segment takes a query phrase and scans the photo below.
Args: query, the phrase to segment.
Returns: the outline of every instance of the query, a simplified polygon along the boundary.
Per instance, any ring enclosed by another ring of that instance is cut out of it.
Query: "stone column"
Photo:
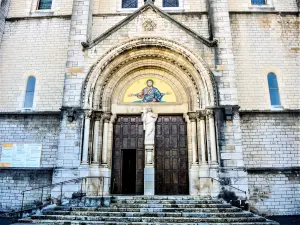
[[[101,115],[96,115],[95,117],[93,139],[93,149],[92,164],[95,165],[99,165],[99,135],[100,129],[99,131],[100,125]]]
[[[200,138],[200,142],[201,160],[201,165],[207,165],[207,159],[206,161],[207,156],[206,141],[206,130],[205,115],[206,115],[204,111],[202,112],[200,112],[199,119],[200,128],[200,132],[199,136]]]
[[[111,116],[111,113],[104,113],[103,118],[104,125],[103,126],[103,134],[102,147],[102,151],[101,164],[103,165],[107,165],[107,160],[108,144],[108,140],[109,124]]]
[[[88,164],[88,155],[89,145],[90,127],[91,115],[91,111],[86,111],[85,114],[84,131],[84,138],[83,142],[82,157],[81,164],[86,165]]]
[[[206,114],[205,110],[203,110],[198,112],[198,116],[199,132],[198,136],[200,140],[199,146],[199,150],[201,153],[201,157],[199,157],[199,184],[200,186],[198,195],[203,196],[210,196],[210,187],[211,179],[207,177],[209,177],[209,167],[206,159],[207,157],[206,133],[206,122],[205,118]]]
[[[199,187],[198,176],[199,172],[198,153],[197,133],[197,113],[195,112],[189,112],[188,114],[190,126],[191,131],[189,135],[190,135],[191,144],[192,156],[192,164],[189,170],[190,188],[190,195],[197,195],[199,194],[199,190],[198,185]]]
[[[207,110],[207,115],[209,123],[209,127],[210,145],[210,164],[213,165],[218,165],[217,152],[216,134],[215,125],[214,117],[214,113],[213,110]]]
[[[192,147],[192,154],[193,156],[192,161],[193,165],[198,165],[198,156],[197,139],[197,113],[195,112],[192,112],[188,113],[188,114],[191,124],[191,129]]]

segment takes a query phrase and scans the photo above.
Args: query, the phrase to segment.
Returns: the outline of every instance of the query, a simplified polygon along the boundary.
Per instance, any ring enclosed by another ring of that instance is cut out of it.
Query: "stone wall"
[[[20,209],[22,200],[22,196],[21,192],[23,191],[42,186],[50,185],[52,180],[52,170],[37,170],[9,169],[5,169],[1,168],[0,171],[0,211],[9,210]],[[32,203],[36,200],[40,200],[41,195],[42,193],[40,189],[35,191],[27,192],[24,198],[24,205],[27,206]],[[44,192],[43,194],[45,200],[50,194],[50,190],[44,188]]]
[[[248,171],[249,179],[249,186],[250,204],[251,210],[260,214],[269,215],[300,215],[300,172],[298,168],[298,171],[284,171],[282,170],[277,172],[273,171],[260,171],[252,172]]]
[[[72,6],[73,0],[54,0],[53,2],[52,9],[50,10],[37,10],[37,5],[39,0],[21,0],[23,1],[15,0],[11,0],[11,4],[8,17],[25,17],[46,16],[54,16],[71,15],[72,11]]]
[[[93,13],[96,14],[108,14],[123,13],[125,14],[133,12],[136,9],[122,9],[121,4],[122,0],[93,0]],[[179,7],[173,8],[174,9],[169,8],[167,9],[162,7],[162,0],[156,0],[154,4],[158,7],[168,12],[199,12],[203,12],[207,11],[206,4],[206,0],[179,0]],[[138,0],[138,8],[144,5],[144,0]]]
[[[0,155],[1,157],[2,145],[4,143],[37,143],[42,144],[42,148],[41,167],[54,167],[56,164],[56,154],[58,146],[58,135],[60,119],[60,114],[56,115],[0,115]]]
[[[297,15],[269,14],[260,13],[258,14],[231,14],[231,22],[233,41],[233,45],[237,78],[238,96],[241,109],[255,109],[270,110],[271,108],[268,86],[267,77],[268,73],[274,72],[277,76],[281,100],[281,104],[283,108],[295,109],[299,108],[299,102],[300,94],[298,86],[299,70],[300,70],[299,61],[299,18]]]
[[[241,122],[243,146],[244,158],[248,172],[250,204],[253,211],[268,215],[288,215],[299,214],[300,200],[299,194],[300,192],[300,181],[299,177],[300,171],[300,150],[299,141],[300,134],[299,113],[280,113],[242,113]]]
[[[300,118],[299,113],[288,113],[256,114],[242,114],[242,120],[241,124],[243,145],[244,158],[246,166],[251,168],[270,167],[295,167],[300,165],[300,138],[299,140],[300,134]]]
[[[64,80],[64,74],[67,56],[68,39],[70,27],[70,20],[65,18],[47,18],[43,19],[28,19],[12,20],[6,21],[4,33],[0,47],[0,90],[0,111],[8,112],[9,111],[19,111],[23,109],[24,99],[28,77],[31,76],[36,76],[36,83],[33,110],[40,111],[58,111],[61,106]]]
[[[266,11],[278,11],[282,12],[287,11],[297,11],[297,0],[267,0],[267,4],[263,6],[257,5],[253,5],[251,4],[251,0],[229,0],[229,5],[230,11],[261,11],[259,12]]]

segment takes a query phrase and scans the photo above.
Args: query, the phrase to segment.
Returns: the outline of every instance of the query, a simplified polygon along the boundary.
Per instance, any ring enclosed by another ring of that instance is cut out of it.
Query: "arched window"
[[[122,0],[122,8],[137,8],[138,6],[138,0]]]
[[[163,0],[163,7],[179,7],[179,0]]]
[[[39,0],[38,9],[41,10],[51,9],[52,7],[52,0]]]
[[[277,76],[273,73],[269,73],[268,76],[268,84],[270,97],[271,105],[274,106],[279,106],[281,105],[279,91],[277,79]]]
[[[36,78],[32,76],[31,75],[28,79],[27,84],[26,91],[25,95],[24,108],[32,108],[33,105],[34,95],[35,90]]]

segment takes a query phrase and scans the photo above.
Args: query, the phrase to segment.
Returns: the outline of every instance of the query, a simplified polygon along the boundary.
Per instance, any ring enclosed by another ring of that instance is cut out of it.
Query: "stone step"
[[[44,215],[64,215],[85,216],[99,216],[120,217],[197,217],[199,218],[216,217],[222,218],[227,217],[253,217],[253,214],[248,212],[244,212],[224,213],[214,213],[192,212],[99,212],[77,211],[51,211],[49,212],[45,212]]]
[[[145,222],[149,223],[153,222],[168,223],[221,223],[244,222],[264,222],[267,220],[263,217],[258,216],[248,217],[226,217],[222,218],[210,217],[203,218],[183,217],[177,218],[179,217],[120,217],[98,216],[81,216],[65,215],[67,216],[61,215],[35,215],[30,217],[33,220],[61,220],[84,221],[89,223],[91,221],[99,221],[106,222],[104,221],[117,222]]]
[[[129,199],[125,199],[121,200],[118,200],[117,204],[221,204],[224,202],[217,200],[189,200],[191,199],[179,200],[174,199],[172,200],[161,200],[157,199],[153,200],[149,200],[143,199],[144,200],[138,199],[131,200]]]
[[[228,225],[230,224],[221,222],[213,223],[214,222],[200,223],[196,222],[194,223],[161,223],[153,222],[155,223],[149,222],[130,222],[132,223],[124,222],[119,222],[99,221],[88,221],[90,222],[82,221],[61,220],[39,220],[37,221],[29,219],[22,219],[18,224],[19,225],[24,224],[24,225],[29,224],[33,224],[54,225],[129,225],[127,224],[136,225],[187,225]],[[279,225],[279,223],[272,221],[266,220],[268,221],[260,222],[231,222],[230,225]]]
[[[74,207],[70,208],[60,207],[56,207],[55,211],[56,210],[59,211],[63,210],[64,211],[70,211],[68,210],[77,211],[82,211],[95,212],[93,211],[100,212],[239,212],[243,211],[241,209],[236,207],[226,208],[106,208],[86,207]]]
[[[228,208],[233,207],[229,204],[187,204],[166,204],[168,203],[162,204],[149,204],[151,203],[145,204],[133,204],[129,203],[125,204],[120,204],[116,203],[118,204],[112,204],[111,207],[114,208],[154,208]]]
[[[163,196],[158,195],[150,196],[121,196],[123,195],[117,196],[116,195],[112,197],[113,199],[120,200],[128,199],[133,200],[218,200],[218,199],[209,197],[193,196],[185,195],[179,196],[181,195],[171,196],[167,196],[169,195]],[[90,198],[94,198],[92,197],[87,197]]]

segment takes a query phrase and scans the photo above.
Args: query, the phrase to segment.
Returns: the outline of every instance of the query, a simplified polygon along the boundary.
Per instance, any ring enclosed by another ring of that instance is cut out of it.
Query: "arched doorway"
[[[100,116],[92,117],[92,124],[97,124],[93,134],[94,137],[98,135],[101,143],[93,147],[93,156],[100,155],[100,170],[112,177],[112,192],[120,194],[124,193],[139,194],[192,194],[197,187],[199,168],[199,163],[208,163],[208,151],[206,143],[206,136],[211,135],[210,140],[215,140],[215,130],[211,114],[203,115],[204,110],[217,104],[215,85],[211,76],[203,60],[175,42],[157,38],[140,38],[124,43],[105,54],[91,70],[85,84],[83,95],[83,107]],[[142,110],[150,106],[154,113],[158,114],[156,129],[155,143],[151,149],[143,144],[143,125],[140,118]],[[148,81],[152,81],[152,88],[155,87],[159,94],[149,99],[142,94],[144,89],[148,87]],[[211,161],[217,164],[216,144],[212,142],[209,146],[214,155]],[[151,160],[147,161],[144,156],[151,152]],[[210,134],[205,131],[207,126],[210,126]],[[128,180],[136,185],[126,185]]]

